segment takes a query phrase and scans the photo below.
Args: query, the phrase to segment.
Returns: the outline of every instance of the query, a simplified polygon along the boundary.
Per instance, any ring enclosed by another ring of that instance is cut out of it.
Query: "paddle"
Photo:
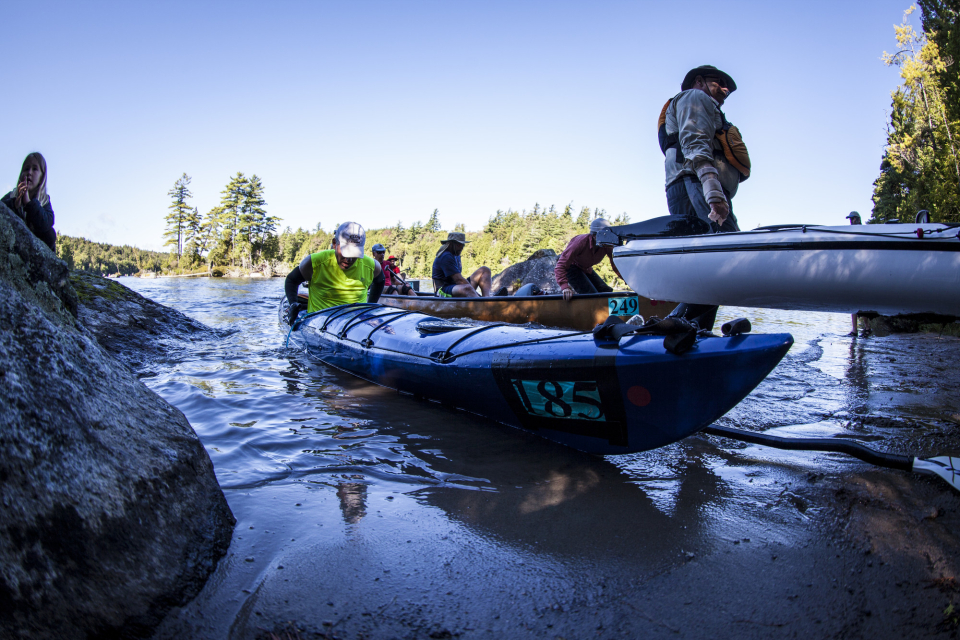
[[[412,291],[413,295],[418,296],[421,294],[411,286],[400,276],[398,272],[391,271],[391,279],[395,278],[395,279],[399,281],[402,285],[410,287],[411,291]]]
[[[625,241],[641,238],[670,237],[711,234],[711,227],[709,223],[695,216],[675,215],[669,215],[654,218],[633,224],[620,226],[603,228],[597,233],[596,240],[597,244],[619,246]]]
[[[703,429],[703,433],[786,450],[802,450],[844,453],[878,466],[940,477],[960,493],[960,457],[941,456],[922,459],[916,457],[885,453],[875,451],[856,441],[845,439],[819,438],[786,438],[725,427],[711,426]]]

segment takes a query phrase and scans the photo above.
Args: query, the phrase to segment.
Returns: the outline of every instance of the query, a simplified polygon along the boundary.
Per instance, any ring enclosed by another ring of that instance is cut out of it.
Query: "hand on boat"
[[[713,202],[715,203],[710,203],[711,211],[709,215],[708,214],[709,219],[715,222],[719,225],[723,224],[729,215],[729,204],[726,202]]]
[[[300,312],[306,310],[306,306],[302,304],[299,303],[289,306],[287,322],[292,327],[300,313]]]
[[[563,299],[567,302],[568,302],[573,299],[574,293],[575,293],[573,289],[567,288],[569,289],[565,289],[562,291]]]

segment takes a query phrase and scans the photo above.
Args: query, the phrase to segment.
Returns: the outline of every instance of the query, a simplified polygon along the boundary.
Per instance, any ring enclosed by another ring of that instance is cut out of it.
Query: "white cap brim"
[[[342,243],[340,246],[340,252],[343,257],[350,258],[363,258],[363,248],[358,245],[350,243]]]

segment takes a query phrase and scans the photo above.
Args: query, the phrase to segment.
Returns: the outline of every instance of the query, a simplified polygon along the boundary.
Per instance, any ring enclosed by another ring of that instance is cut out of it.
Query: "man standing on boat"
[[[750,160],[738,129],[727,121],[721,107],[737,86],[731,76],[711,65],[704,65],[688,71],[683,80],[680,92],[665,104],[658,121],[658,135],[661,149],[665,156],[666,194],[669,212],[673,215],[695,216],[707,222],[715,232],[740,231],[731,204],[740,183],[750,176]],[[698,322],[703,329],[712,329],[718,307],[709,305],[681,305],[672,313]]]
[[[460,256],[467,242],[464,233],[458,232],[449,232],[447,240],[441,241],[442,246],[435,258],[432,269],[432,277],[437,297],[490,297],[491,286],[491,272],[489,268],[481,265],[469,278],[463,278]],[[477,293],[477,287],[482,293]]]
[[[306,310],[310,313],[338,305],[378,301],[384,287],[384,276],[379,263],[370,256],[364,256],[365,232],[362,226],[354,222],[345,222],[338,227],[333,239],[332,249],[321,251],[308,255],[288,275],[285,282],[285,294],[290,305],[288,321],[292,324],[303,307],[298,300],[299,285],[305,281],[309,283],[308,303]]]
[[[586,294],[614,291],[599,276],[593,268],[605,258],[609,259],[615,273],[622,279],[622,277],[613,261],[612,254],[613,246],[597,246],[596,235],[601,229],[611,226],[607,220],[598,217],[590,223],[590,233],[574,236],[570,241],[555,264],[555,277],[565,300],[570,301],[575,294]]]

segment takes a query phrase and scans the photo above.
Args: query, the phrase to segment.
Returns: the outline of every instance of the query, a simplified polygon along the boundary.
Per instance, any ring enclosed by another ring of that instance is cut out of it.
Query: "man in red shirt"
[[[575,293],[583,294],[614,291],[596,274],[593,267],[601,262],[605,256],[609,259],[615,273],[622,278],[612,258],[613,247],[601,247],[596,244],[596,235],[599,230],[611,226],[607,220],[598,218],[591,222],[589,233],[575,236],[569,243],[561,255],[555,267],[555,277],[565,300],[570,301]]]

